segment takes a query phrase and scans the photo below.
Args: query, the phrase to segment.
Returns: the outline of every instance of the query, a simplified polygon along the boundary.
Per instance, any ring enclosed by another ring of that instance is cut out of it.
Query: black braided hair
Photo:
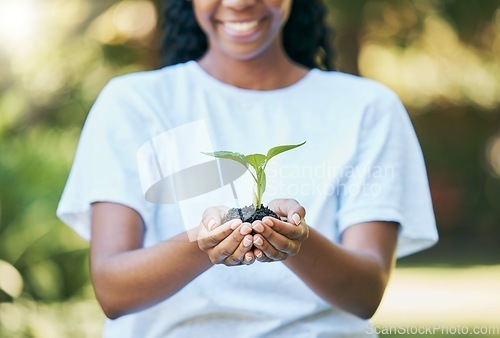
[[[292,60],[308,68],[319,68],[327,70],[333,70],[335,53],[332,45],[333,41],[334,31],[326,22],[328,9],[322,0],[293,0],[290,17],[284,28],[283,37],[283,43],[286,52]],[[205,53],[208,47],[207,37],[198,25],[194,15],[192,2],[183,0],[164,0],[163,34],[161,50],[162,54],[163,67],[201,58]]]

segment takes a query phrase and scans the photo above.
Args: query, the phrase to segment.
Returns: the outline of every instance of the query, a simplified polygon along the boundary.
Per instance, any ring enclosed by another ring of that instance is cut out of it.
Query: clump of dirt
[[[267,207],[265,207],[262,205],[256,210],[252,204],[251,206],[246,206],[242,208],[233,208],[228,211],[226,218],[226,222],[235,219],[240,219],[244,222],[252,223],[257,220],[262,220],[265,216],[273,217],[277,219],[280,219],[277,214]]]

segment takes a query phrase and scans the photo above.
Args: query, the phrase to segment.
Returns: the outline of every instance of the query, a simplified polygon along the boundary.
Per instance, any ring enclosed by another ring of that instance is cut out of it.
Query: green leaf
[[[262,165],[266,159],[266,156],[262,154],[253,154],[245,156],[245,158],[246,162],[252,166],[255,170],[257,172]]]
[[[296,148],[305,144],[306,142],[307,141],[302,142],[302,143],[294,145],[288,145],[278,146],[270,149],[267,154],[267,161],[268,161],[275,156],[286,151]]]
[[[227,151],[219,151],[212,153],[203,153],[214,157],[233,160],[238,162],[245,166],[252,176],[255,181],[254,200],[254,204],[256,208],[260,207],[262,200],[262,196],[266,189],[266,179],[265,168],[269,160],[275,156],[283,152],[299,147],[306,143],[305,140],[303,143],[292,145],[285,145],[272,148],[268,151],[267,156],[262,154],[256,154],[244,155],[240,153]],[[250,168],[250,167],[254,169],[254,174]]]
[[[211,153],[209,153],[201,152],[206,155],[211,156],[218,158],[227,159],[233,160],[238,162],[247,168],[248,168],[248,163],[244,155],[240,153],[227,151],[218,151]]]

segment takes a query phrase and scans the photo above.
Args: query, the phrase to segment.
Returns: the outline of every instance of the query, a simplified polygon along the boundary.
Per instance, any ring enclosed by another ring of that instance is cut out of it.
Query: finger
[[[298,213],[293,213],[291,217],[290,216],[287,218],[293,221],[289,223],[293,223],[292,222],[296,225],[300,225],[302,221],[302,219],[299,215]]]
[[[225,219],[227,212],[229,208],[225,206],[219,206],[217,207],[210,207],[205,210],[202,216],[202,222],[204,226],[207,230],[212,230],[217,227],[224,223],[225,223]]]
[[[227,222],[211,231],[200,231],[198,241],[201,249],[204,250],[212,248],[218,245],[225,239],[234,232],[240,232],[239,228],[242,224],[241,220],[236,219],[231,221]]]
[[[288,219],[293,221],[297,226],[304,217],[305,219],[306,211],[296,200],[292,199],[275,199],[269,203],[268,207],[272,210],[279,216],[283,217],[287,217]]]
[[[256,222],[253,226],[254,231],[259,234],[263,236],[272,247],[278,251],[283,252],[287,254],[296,254],[297,252],[295,243],[289,238],[278,232],[274,228],[267,226],[260,222]]]
[[[243,240],[245,236],[249,235],[252,230],[247,222],[234,230],[225,238],[216,245],[213,249],[212,255],[219,258],[219,259],[224,260],[229,257],[234,255],[237,249]],[[238,262],[241,263],[242,257],[238,257],[234,256],[230,259],[236,260],[238,258]],[[241,224],[241,220],[237,219],[236,221],[239,221]]]
[[[260,262],[273,262],[273,260],[266,256],[264,252],[261,250],[256,248],[256,249],[253,250],[254,255],[256,260]]]
[[[275,248],[260,234],[256,234],[253,238],[253,243],[257,249],[259,249],[269,258],[274,261],[280,261],[286,259],[288,255],[284,252],[280,251]]]
[[[296,239],[300,239],[304,238],[307,234],[308,228],[304,220],[298,226],[272,217],[265,217],[262,221],[265,226],[273,228],[274,231],[292,240]]]
[[[252,250],[251,250],[245,254],[245,258],[243,262],[243,264],[248,265],[250,265],[254,263],[255,261],[255,256]]]
[[[253,239],[252,235],[248,234],[249,235],[244,236],[243,240],[239,244],[235,251],[223,261],[228,265],[237,265],[244,264],[248,265],[254,263],[254,257],[253,252],[251,252],[252,247],[253,243]]]

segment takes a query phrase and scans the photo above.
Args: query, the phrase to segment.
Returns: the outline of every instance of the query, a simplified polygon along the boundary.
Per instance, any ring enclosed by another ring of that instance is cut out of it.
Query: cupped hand
[[[238,219],[225,222],[225,217],[229,208],[221,206],[219,207],[211,207],[205,210],[199,227],[198,242],[200,249],[206,252],[213,264],[225,264],[226,266],[247,265],[254,263],[255,257],[252,249],[253,241],[251,224],[247,223],[243,223]]]
[[[254,254],[257,260],[263,262],[281,261],[290,256],[296,255],[299,252],[302,242],[308,238],[309,232],[309,228],[304,219],[306,212],[304,208],[295,200],[291,199],[276,199],[269,203],[268,207],[284,220],[280,220],[272,217],[266,217],[261,221],[256,221],[252,224],[252,228],[255,233],[253,237],[253,243],[255,247]]]

